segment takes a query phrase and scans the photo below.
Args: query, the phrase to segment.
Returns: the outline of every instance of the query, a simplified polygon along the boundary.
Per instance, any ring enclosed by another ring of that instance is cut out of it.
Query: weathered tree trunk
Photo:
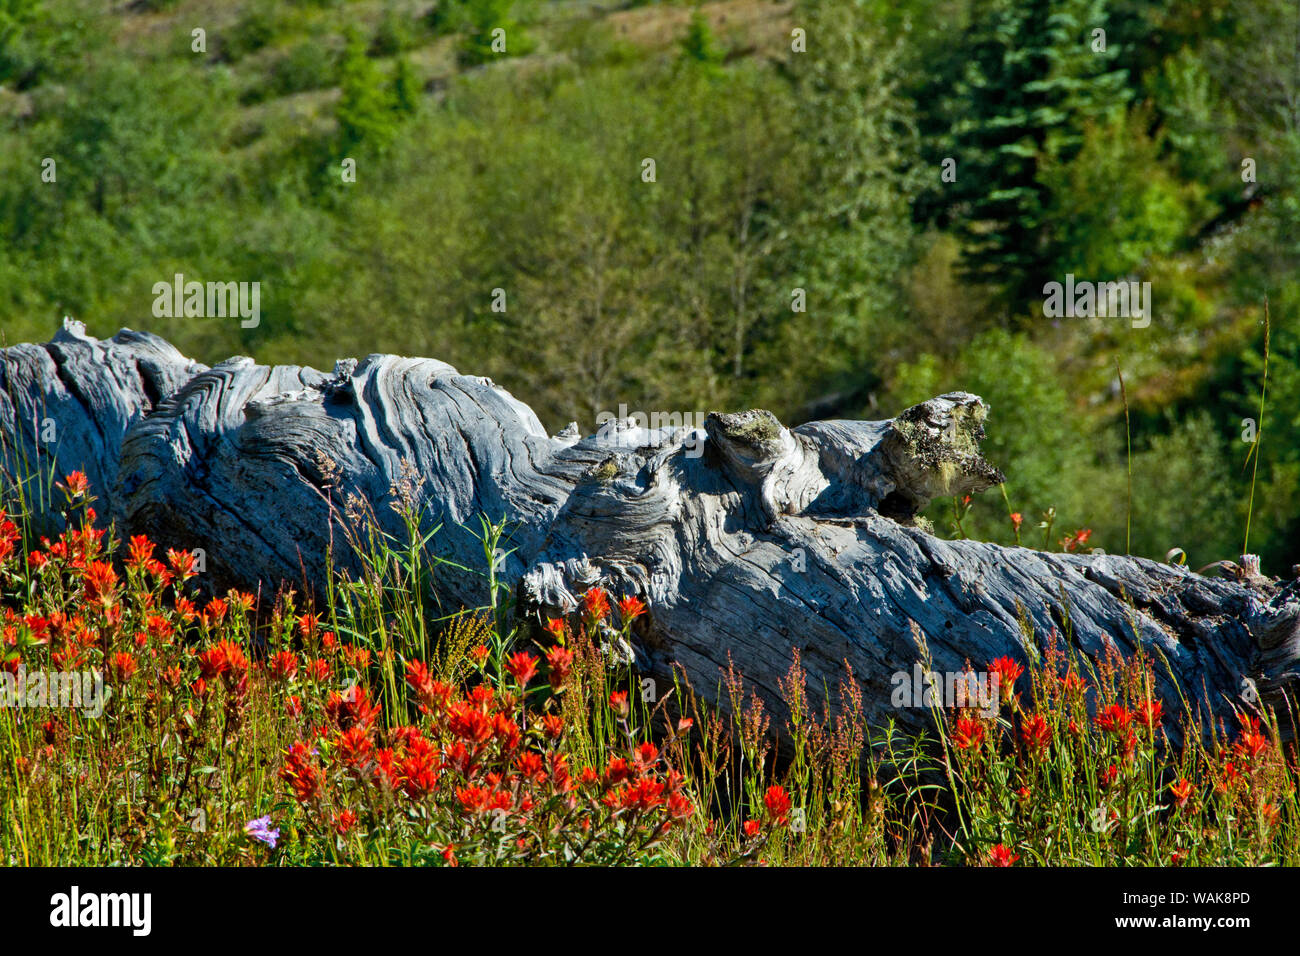
[[[1107,650],[1159,652],[1157,691],[1173,713],[1185,698],[1202,718],[1229,718],[1234,709],[1287,702],[1300,666],[1300,595],[1295,584],[1210,578],[1148,560],[1104,555],[1065,555],[934,537],[913,520],[934,496],[976,493],[1003,479],[978,453],[987,408],[976,396],[956,392],[923,403],[886,422],[827,421],[787,429],[765,411],[710,415],[702,433],[678,428],[651,432],[629,420],[582,439],[574,427],[549,438],[532,411],[486,379],[466,376],[440,361],[379,355],[339,362],[331,374],[298,367],[268,368],[238,357],[206,370],[152,335],[124,331],[102,343],[71,322],[51,343],[0,351],[0,436],[7,481],[35,466],[85,470],[118,527],[173,546],[204,549],[212,583],[266,591],[285,581],[322,587],[330,544],[348,565],[337,523],[351,496],[368,503],[392,531],[399,526],[392,506],[404,474],[415,477],[438,553],[469,569],[485,566],[478,516],[507,521],[509,537],[497,577],[517,587],[519,614],[571,609],[578,594],[599,582],[618,595],[639,594],[651,610],[636,628],[636,653],[645,670],[666,680],[677,664],[696,690],[711,698],[729,658],[779,719],[784,707],[777,685],[799,647],[813,701],[841,683],[847,662],[862,691],[867,719],[917,730],[930,721],[924,708],[895,708],[890,701],[898,672],[912,672],[920,633],[939,671],[981,670],[996,656],[1027,657],[1026,645],[1056,634],[1067,648],[1095,661]],[[486,599],[486,576],[446,566],[438,579],[440,599],[475,606]],[[51,419],[58,439],[42,443],[40,423]]]

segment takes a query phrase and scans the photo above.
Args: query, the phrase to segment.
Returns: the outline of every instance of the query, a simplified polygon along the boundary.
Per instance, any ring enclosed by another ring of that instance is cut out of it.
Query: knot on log
[[[988,407],[979,397],[957,391],[913,406],[888,423],[842,421],[813,423],[791,431],[764,409],[730,414],[711,413],[705,423],[713,458],[738,486],[756,491],[769,522],[781,514],[852,518],[875,512],[908,524],[935,497],[978,493],[1005,480],[1003,474],[981,456],[979,448]]]
[[[983,425],[989,407],[977,396],[963,392],[952,392],[911,407],[894,419],[880,446],[885,468],[895,487],[881,504],[881,512],[892,517],[913,517],[934,498],[978,493],[1005,480],[1005,476],[981,456],[979,444],[985,436]]]
[[[1294,687],[1300,675],[1300,585],[1294,582],[1282,589],[1266,602],[1249,598],[1245,623],[1258,648],[1254,666],[1255,692],[1263,705],[1281,708],[1284,704],[1284,691]]]
[[[738,485],[756,493],[768,523],[785,514],[800,514],[829,484],[819,465],[818,455],[812,444],[796,436],[782,425],[770,411],[756,409],[732,414],[711,413],[706,420],[705,427],[713,457]]]

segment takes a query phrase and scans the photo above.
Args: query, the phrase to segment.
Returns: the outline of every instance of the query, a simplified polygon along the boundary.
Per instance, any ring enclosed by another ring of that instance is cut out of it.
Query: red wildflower
[[[609,696],[609,705],[620,717],[627,717],[630,711],[627,692],[623,691],[614,691]]]
[[[304,669],[306,677],[317,682],[322,682],[328,679],[332,669],[330,663],[326,660],[322,658],[310,658],[305,662]]]
[[[612,787],[630,778],[633,772],[632,768],[623,757],[612,757],[608,762],[604,776],[605,786]]]
[[[506,753],[512,752],[518,748],[522,740],[522,734],[519,726],[507,716],[501,713],[496,713],[493,718],[493,735]]]
[[[1121,755],[1126,762],[1131,761],[1137,750],[1139,742],[1135,733],[1130,730],[1120,744],[1120,751]]]
[[[1091,529],[1079,529],[1071,535],[1066,536],[1061,542],[1062,549],[1067,552],[1074,552],[1085,544],[1090,538],[1092,533]]]
[[[1269,738],[1261,733],[1258,719],[1253,717],[1244,717],[1243,722],[1243,728],[1241,736],[1233,749],[1244,763],[1255,760],[1267,750],[1269,745]]]
[[[1170,785],[1169,788],[1176,801],[1176,806],[1180,809],[1186,808],[1192,796],[1194,790],[1193,783],[1181,777],[1176,783]]]
[[[289,651],[279,651],[270,657],[268,661],[268,671],[273,678],[280,681],[290,681],[297,673],[298,663],[296,655]]]
[[[952,735],[953,744],[960,749],[976,749],[983,740],[985,735],[985,725],[979,720],[962,716],[957,719]]]
[[[621,619],[624,624],[627,624],[645,613],[647,609],[646,605],[638,598],[634,596],[629,596],[618,601],[618,606]]]
[[[224,647],[220,643],[198,654],[198,658],[201,674],[204,679],[211,680],[226,673],[230,667],[230,663],[225,653]]]
[[[127,565],[131,569],[141,570],[145,569],[153,558],[153,554],[156,546],[144,535],[135,535],[130,538]]]
[[[547,649],[546,656],[549,670],[548,677],[552,689],[558,691],[570,675],[574,659],[574,653],[563,647],[556,645]]]
[[[1227,792],[1232,786],[1243,779],[1242,775],[1232,761],[1225,761],[1223,768],[1223,777],[1216,785],[1216,791],[1223,793]]]
[[[355,684],[341,693],[332,691],[326,703],[326,712],[341,730],[346,730],[353,726],[372,727],[379,715],[379,709],[369,701],[368,693],[363,685]]]
[[[1124,734],[1128,729],[1132,720],[1132,714],[1121,705],[1111,704],[1096,716],[1095,722],[1098,728],[1105,732],[1120,735]]]
[[[990,672],[997,677],[997,684],[1001,698],[1006,699],[1014,693],[1016,682],[1024,672],[1023,666],[1011,658],[1003,656],[990,663],[989,668]]]
[[[759,834],[761,827],[761,822],[757,820],[747,820],[743,825],[743,829],[744,835],[748,838],[753,838]]]
[[[604,620],[610,614],[610,606],[607,593],[602,588],[596,587],[588,590],[583,596],[583,603],[587,615],[594,620]]]
[[[111,565],[106,562],[95,561],[90,564],[85,575],[86,596],[91,601],[101,601],[108,604],[113,600],[117,577]]]
[[[530,653],[523,651],[510,655],[505,664],[505,668],[515,679],[524,688],[537,672],[538,658]]]
[[[163,640],[170,637],[174,631],[174,625],[166,618],[159,615],[151,615],[146,618],[145,627],[147,634],[157,640]]]
[[[128,682],[138,669],[138,664],[135,658],[130,652],[115,652],[110,659],[110,672],[115,682],[122,683]]]
[[[183,581],[192,577],[197,573],[194,568],[195,559],[193,553],[168,549],[166,554],[167,560],[173,574]]]
[[[1026,747],[1031,751],[1045,751],[1051,743],[1052,737],[1052,731],[1043,717],[1039,714],[1034,714],[1025,719],[1021,727],[1021,738]]]
[[[555,714],[548,714],[543,717],[541,722],[544,735],[549,739],[557,741],[564,731],[564,722],[562,716]]]
[[[370,662],[371,654],[369,649],[351,644],[344,644],[341,649],[345,660],[349,666],[360,672],[368,669]]]
[[[545,776],[544,764],[540,755],[532,752],[526,752],[521,754],[516,758],[515,767],[525,779],[535,783],[541,781]]]
[[[1280,815],[1280,807],[1272,803],[1264,803],[1260,808],[1260,813],[1262,821],[1266,827],[1273,827],[1277,825]]]
[[[996,867],[1010,867],[1021,857],[1014,853],[1004,845],[1000,843],[992,847],[989,857],[989,865]]]
[[[368,763],[373,751],[373,742],[370,730],[365,726],[357,724],[341,732],[336,741],[336,755],[343,764],[354,770],[360,770]]]
[[[764,796],[764,803],[769,814],[777,824],[783,824],[787,822],[791,808],[791,800],[786,790],[777,784],[768,788]]]
[[[488,802],[489,792],[485,787],[476,786],[460,787],[456,788],[456,797],[464,812],[472,814],[480,812],[485,809]]]
[[[307,745],[300,741],[290,746],[285,755],[284,763],[279,772],[281,779],[289,783],[297,800],[302,803],[306,803],[316,798],[321,790],[322,774],[312,761],[312,755]]]
[[[638,767],[645,768],[649,767],[655,763],[658,758],[658,749],[654,743],[650,742],[644,742],[637,747],[633,752],[633,758],[634,762]]]
[[[70,497],[77,498],[81,497],[87,494],[89,490],[89,483],[85,474],[78,469],[68,474],[65,478],[63,483],[63,487]]]
[[[689,818],[693,813],[694,807],[689,798],[679,792],[674,792],[669,795],[668,800],[668,810],[669,814],[673,819],[682,820]]]
[[[1134,715],[1136,721],[1151,730],[1159,726],[1163,716],[1163,703],[1158,699],[1153,700],[1144,700],[1138,703]]]
[[[228,603],[223,599],[214,597],[208,603],[204,611],[204,616],[211,619],[213,623],[218,623],[223,620],[228,610]]]
[[[451,704],[448,710],[448,728],[451,733],[469,743],[482,744],[491,738],[493,730],[492,723],[484,713],[476,708],[464,703]]]
[[[232,590],[227,594],[232,610],[238,613],[247,613],[252,610],[256,602],[255,596],[249,593]]]
[[[633,784],[624,790],[622,796],[622,805],[624,809],[631,810],[646,811],[658,806],[663,802],[663,796],[665,785],[661,782],[649,777],[641,777]]]

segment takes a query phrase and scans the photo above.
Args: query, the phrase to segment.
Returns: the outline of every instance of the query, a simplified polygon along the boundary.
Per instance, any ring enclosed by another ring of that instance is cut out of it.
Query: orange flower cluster
[[[499,680],[491,681],[490,653],[476,648],[469,653],[483,682],[464,689],[438,679],[425,661],[411,660],[404,664],[404,685],[417,722],[387,728],[363,683],[328,693],[322,710],[325,725],[311,725],[312,703],[287,694],[306,667],[293,652],[281,650],[269,656],[265,669],[296,719],[312,733],[286,750],[280,775],[295,799],[315,811],[309,817],[339,833],[356,835],[396,819],[422,819],[432,832],[458,834],[453,851],[441,854],[443,862],[485,861],[567,859],[580,849],[590,858],[653,847],[696,810],[683,778],[655,743],[628,744],[627,752],[611,755],[602,768],[587,766],[574,771],[562,746],[567,727],[561,712],[532,710],[525,702],[534,690],[550,688],[553,702],[565,691],[573,671],[575,652],[557,644],[540,657],[523,650],[504,657]],[[607,598],[587,593],[584,612],[595,617],[612,613]],[[768,808],[782,822],[790,810],[774,798]],[[615,696],[615,709],[627,716],[626,694]],[[639,609],[620,601],[620,611],[629,621]]]

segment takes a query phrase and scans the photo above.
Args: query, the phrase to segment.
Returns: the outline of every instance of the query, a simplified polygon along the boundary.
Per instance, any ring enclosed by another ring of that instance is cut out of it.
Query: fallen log
[[[809,697],[834,713],[847,664],[860,688],[867,720],[919,731],[931,722],[925,707],[897,707],[893,692],[918,659],[918,636],[938,672],[959,673],[1005,655],[1024,661],[1054,635],[1073,653],[1096,663],[1111,649],[1127,656],[1140,648],[1156,659],[1156,691],[1172,714],[1189,706],[1203,728],[1240,710],[1289,705],[1300,669],[1300,590],[1255,574],[1240,580],[1207,577],[1151,560],[1100,554],[1058,554],[934,536],[917,516],[934,497],[980,493],[1003,478],[979,453],[987,407],[977,396],[956,392],[928,400],[885,422],[825,421],[788,429],[766,411],[709,415],[703,429],[649,429],[635,419],[615,422],[584,438],[574,425],[551,438],[531,410],[487,379],[464,375],[441,361],[381,355],[340,361],[330,373],[290,366],[268,368],[241,356],[208,368],[189,361],[156,336],[126,330],[102,342],[71,322],[51,343],[0,350],[0,463],[10,492],[36,466],[86,472],[104,504],[103,518],[171,546],[204,549],[211,586],[273,590],[283,582],[321,588],[330,562],[356,568],[356,556],[339,547],[348,501],[366,503],[388,531],[401,528],[393,504],[417,492],[439,556],[438,597],[445,603],[476,607],[488,598],[479,515],[509,529],[495,576],[515,588],[517,614],[534,618],[569,610],[591,585],[642,598],[650,608],[635,630],[637,663],[649,675],[670,682],[675,668],[709,700],[730,661],[780,723],[785,710],[779,684],[799,648]],[[44,441],[39,424],[53,420],[56,441]]]

